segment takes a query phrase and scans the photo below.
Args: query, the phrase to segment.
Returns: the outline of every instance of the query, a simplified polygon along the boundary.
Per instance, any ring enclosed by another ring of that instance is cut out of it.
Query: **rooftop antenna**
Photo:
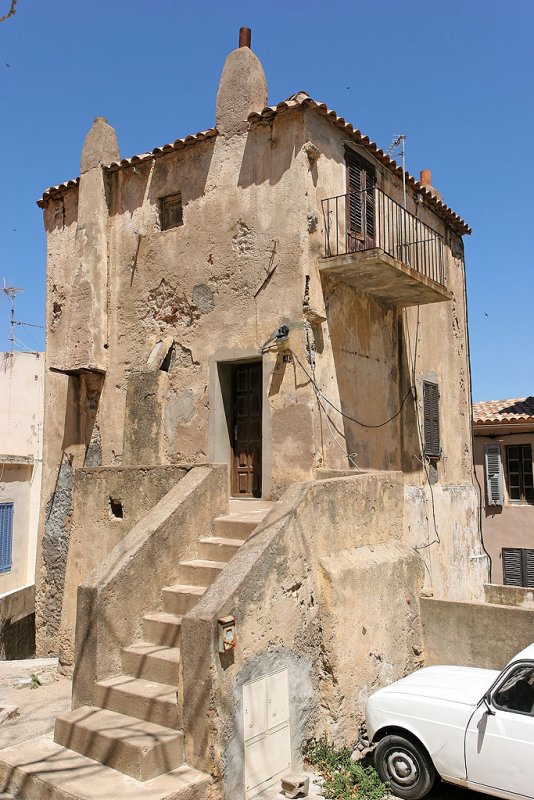
[[[386,154],[389,156],[394,149],[400,145],[401,149],[402,166],[403,180],[403,205],[406,210],[407,205],[406,190],[406,178],[405,155],[405,143],[407,136],[404,134],[398,134],[394,139],[389,149]]]
[[[14,336],[15,316],[14,312],[16,295],[24,290],[24,289],[11,286],[6,286],[5,276],[3,282],[3,292],[11,302],[11,309],[10,332],[9,340],[10,344],[10,354],[13,355]]]

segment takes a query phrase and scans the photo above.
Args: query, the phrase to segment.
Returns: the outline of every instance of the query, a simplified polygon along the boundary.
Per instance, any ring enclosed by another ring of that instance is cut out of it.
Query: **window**
[[[496,707],[508,711],[531,714],[533,710],[534,700],[534,666],[531,664],[523,664],[512,671],[493,695],[493,702]]]
[[[424,454],[431,458],[440,458],[441,452],[439,421],[439,389],[438,384],[424,381],[423,386],[424,447]]]
[[[503,584],[507,585],[534,588],[534,549],[510,548],[502,548]]]
[[[182,207],[181,193],[177,193],[160,199],[160,226],[162,230],[164,230],[179,226],[183,224]]]
[[[345,157],[347,173],[347,251],[352,252],[374,247],[374,206],[375,172],[372,166],[364,160],[352,149],[347,147],[345,151]]]
[[[10,571],[12,566],[12,545],[13,523],[13,511],[14,507],[13,503],[0,503],[0,573],[4,573]]]
[[[530,444],[522,445],[506,446],[508,493],[510,501],[521,501],[534,504],[533,466],[532,468],[532,449]]]

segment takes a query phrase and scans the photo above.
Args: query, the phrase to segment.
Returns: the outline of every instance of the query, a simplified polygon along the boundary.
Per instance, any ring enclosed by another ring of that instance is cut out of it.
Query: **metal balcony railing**
[[[443,241],[441,235],[425,224],[377,187],[357,193],[352,193],[322,200],[325,237],[325,258],[377,248],[381,249],[391,257],[444,286]]]

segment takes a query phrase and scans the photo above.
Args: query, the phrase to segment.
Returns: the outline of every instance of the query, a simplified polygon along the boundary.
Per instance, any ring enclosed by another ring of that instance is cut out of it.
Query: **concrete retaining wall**
[[[0,660],[9,660],[29,658],[35,654],[35,586],[29,585],[0,596]]]
[[[425,665],[442,664],[473,666],[499,670],[518,652],[534,641],[534,609],[483,603],[471,603],[444,601],[432,598],[421,598],[420,604],[423,629],[425,660]]]
[[[485,598],[487,603],[502,605],[515,606],[527,608],[534,608],[534,589],[515,586],[508,586],[493,584],[486,584],[484,587]]]

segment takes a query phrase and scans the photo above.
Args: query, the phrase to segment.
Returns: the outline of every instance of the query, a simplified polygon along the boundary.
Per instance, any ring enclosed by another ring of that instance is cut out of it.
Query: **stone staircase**
[[[44,737],[8,749],[0,753],[0,788],[25,800],[58,799],[77,797],[82,799],[136,797],[154,800],[205,800],[211,778],[184,764],[184,735],[181,729],[182,719],[180,651],[187,643],[181,641],[181,617],[191,610],[253,530],[275,505],[264,501],[231,499],[228,515],[214,520],[213,536],[198,539],[198,559],[179,562],[177,584],[162,588],[162,612],[145,615],[143,619],[143,640],[122,649],[122,674],[96,683],[95,706],[82,706],[56,719],[54,739]],[[100,780],[107,787],[104,795],[96,788]],[[84,773],[91,774],[90,782],[78,780]]]

